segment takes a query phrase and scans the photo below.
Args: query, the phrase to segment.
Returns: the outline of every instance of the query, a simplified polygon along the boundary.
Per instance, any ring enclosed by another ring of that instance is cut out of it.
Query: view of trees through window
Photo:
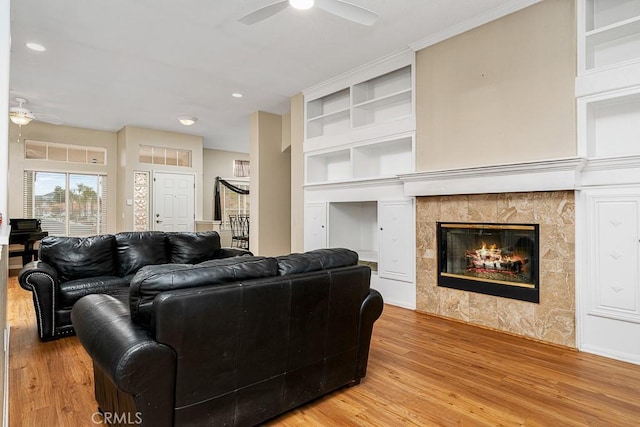
[[[103,233],[106,228],[106,177],[99,175],[93,175],[29,171],[25,171],[24,213],[26,217],[40,218],[42,225],[42,229],[52,235],[85,236]]]

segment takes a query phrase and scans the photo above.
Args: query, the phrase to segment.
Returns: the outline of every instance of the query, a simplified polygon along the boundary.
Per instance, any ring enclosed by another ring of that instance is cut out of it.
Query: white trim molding
[[[542,1],[540,0],[514,0],[501,6],[495,8],[483,14],[478,15],[436,33],[430,35],[420,40],[409,45],[412,50],[417,51],[428,47],[445,40],[463,33],[485,24],[503,17]]]
[[[617,157],[596,159],[590,159],[585,165],[581,174],[581,187],[609,186],[624,185],[633,185],[640,184],[640,155],[636,156]]]
[[[404,196],[423,196],[469,194],[548,191],[573,190],[579,188],[581,171],[586,163],[586,158],[569,158],[499,165],[432,171],[400,175],[399,179],[404,183]]]

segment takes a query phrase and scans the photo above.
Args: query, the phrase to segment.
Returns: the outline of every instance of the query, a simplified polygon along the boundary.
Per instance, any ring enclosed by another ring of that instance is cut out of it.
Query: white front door
[[[163,231],[194,231],[195,221],[195,176],[192,174],[176,174],[160,172],[154,172],[153,185],[153,218],[154,230]]]

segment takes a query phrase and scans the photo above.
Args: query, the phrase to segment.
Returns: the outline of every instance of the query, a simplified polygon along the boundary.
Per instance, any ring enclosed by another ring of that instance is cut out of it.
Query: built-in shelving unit
[[[311,100],[306,103],[306,140],[312,140],[317,138],[341,135],[349,139],[349,134],[355,130],[370,126],[375,126],[411,117],[413,113],[413,86],[412,65],[407,65],[400,68],[370,79],[350,85],[350,86]],[[407,130],[399,128],[398,131]]]
[[[366,201],[364,202],[338,202],[329,204],[329,223],[330,223],[328,243],[329,247],[343,247],[350,248],[357,252],[361,261],[378,263],[378,231],[377,202],[373,201]]]
[[[633,91],[625,91],[624,95],[617,93],[608,93],[579,100],[579,107],[584,116],[583,120],[586,124],[584,130],[585,134],[583,139],[585,145],[584,154],[589,158],[601,158],[640,155],[640,88]]]
[[[307,136],[310,138],[340,134],[348,131],[350,127],[350,89],[347,88],[342,90],[314,100],[307,103]]]
[[[584,0],[584,24],[581,32],[584,38],[584,50],[583,54],[584,62],[582,66],[585,71],[602,68],[640,59],[640,0]]]
[[[303,148],[305,160],[304,219],[304,249],[309,250],[326,247],[345,247],[357,252],[360,262],[372,268],[371,286],[381,292],[386,302],[415,309],[415,200],[405,196],[398,175],[415,172],[414,52],[407,50],[337,77],[305,91],[305,139]]]
[[[582,279],[575,281],[581,284],[576,290],[578,296],[579,330],[578,343],[579,349],[640,364],[640,347],[628,345],[625,337],[638,335],[640,331],[640,280],[637,267],[640,260],[638,247],[640,218],[640,115],[640,0],[578,0],[578,75],[576,79],[578,155],[587,158],[585,169],[581,173],[581,185],[576,207],[577,241],[576,275]]]
[[[306,183],[311,184],[385,177],[393,176],[404,173],[411,173],[414,169],[414,144],[412,135],[406,134],[401,136],[349,146],[348,148],[324,150],[317,152],[306,153]]]

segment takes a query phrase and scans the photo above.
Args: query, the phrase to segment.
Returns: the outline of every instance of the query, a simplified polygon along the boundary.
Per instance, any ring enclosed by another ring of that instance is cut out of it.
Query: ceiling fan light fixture
[[[15,124],[19,126],[26,125],[30,123],[33,119],[33,116],[30,115],[22,112],[16,112],[12,111],[11,113],[10,111],[10,120]]]
[[[314,0],[289,0],[289,5],[294,8],[301,10],[306,10],[312,8],[314,5]]]
[[[198,118],[186,116],[181,116],[177,118],[181,124],[185,126],[191,126],[195,124]]]

